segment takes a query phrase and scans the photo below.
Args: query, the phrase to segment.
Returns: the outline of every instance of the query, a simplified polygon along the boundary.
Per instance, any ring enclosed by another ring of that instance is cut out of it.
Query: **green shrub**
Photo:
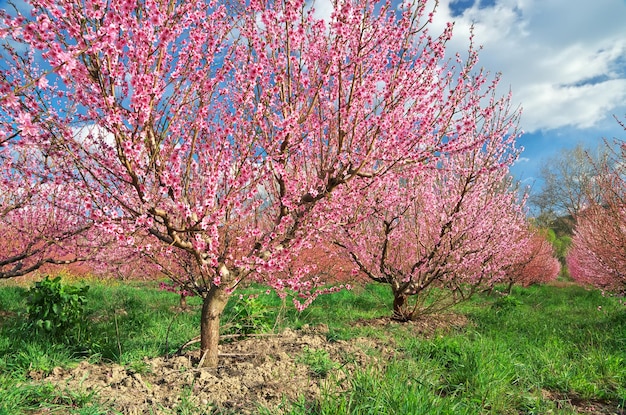
[[[498,299],[493,302],[491,307],[498,312],[503,311],[507,311],[518,307],[524,304],[514,296],[510,294],[503,294]]]
[[[49,334],[53,337],[58,337],[69,334],[82,320],[88,286],[80,287],[62,284],[60,275],[53,279],[47,276],[42,280],[37,282],[25,293],[26,299],[28,318],[27,324],[29,328]]]

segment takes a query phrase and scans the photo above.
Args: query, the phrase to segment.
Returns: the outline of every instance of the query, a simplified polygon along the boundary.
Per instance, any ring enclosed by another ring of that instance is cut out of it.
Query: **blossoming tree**
[[[414,319],[424,314],[440,311],[468,298],[478,289],[488,288],[505,277],[511,264],[515,263],[527,242],[523,206],[514,189],[509,188],[508,168],[518,154],[514,147],[516,117],[502,117],[508,110],[508,101],[504,99],[498,105],[499,111],[488,116],[482,115],[477,124],[482,127],[466,133],[485,140],[481,148],[441,158],[430,170],[416,172],[412,169],[396,169],[395,174],[368,185],[375,203],[351,201],[359,207],[350,212],[336,237],[336,244],[347,251],[355,264],[355,271],[367,275],[371,280],[390,285],[394,297],[393,306],[394,318],[402,321]]]
[[[356,208],[354,200],[372,199],[367,186],[386,180],[398,166],[412,166],[416,174],[443,155],[461,154],[483,146],[485,137],[473,135],[479,118],[498,120],[498,104],[490,98],[498,82],[476,68],[477,54],[470,41],[468,56],[445,57],[445,47],[453,32],[451,23],[441,34],[430,34],[425,2],[405,3],[400,10],[385,2],[331,1],[331,15],[324,17],[303,0],[277,1],[252,0],[233,9],[221,1],[107,0],[30,0],[32,11],[27,16],[15,11],[1,11],[0,36],[4,41],[1,87],[0,141],[16,135],[21,141],[35,144],[54,160],[56,173],[69,183],[77,183],[90,218],[101,231],[142,252],[158,252],[157,259],[174,252],[192,259],[183,283],[204,299],[201,317],[201,348],[206,366],[218,364],[219,319],[228,298],[242,281],[255,278],[283,293],[287,288],[308,297],[316,295],[316,288],[306,276],[307,266],[283,274],[291,259]]]
[[[516,284],[523,286],[527,286],[544,283],[555,280],[558,276],[561,270],[561,266],[560,262],[556,257],[555,250],[543,231],[536,229],[527,229],[521,233],[521,237],[525,239],[526,245],[521,247],[520,251],[517,256],[519,261],[512,264],[509,268],[505,279],[508,283],[507,292],[510,292],[513,285]]]
[[[50,265],[65,265],[88,259],[90,252],[90,233],[92,225],[87,219],[81,206],[75,204],[72,195],[77,195],[75,188],[56,180],[48,175],[46,161],[38,150],[7,140],[0,148],[0,280],[22,276]]]
[[[570,275],[577,281],[611,291],[621,293],[626,292],[626,157],[626,143],[618,142],[604,162],[596,165],[597,172],[593,189],[598,191],[600,197],[595,201],[579,212],[576,218],[577,223],[572,243],[566,258]]]

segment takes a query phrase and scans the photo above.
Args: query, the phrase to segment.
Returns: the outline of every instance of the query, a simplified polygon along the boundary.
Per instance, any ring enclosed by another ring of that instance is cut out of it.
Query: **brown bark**
[[[218,347],[220,335],[219,333],[220,325],[220,317],[227,303],[229,296],[223,288],[212,285],[204,299],[201,314],[201,353],[202,359],[200,364],[204,367],[217,367],[218,363]]]
[[[511,294],[512,288],[514,284],[514,281],[510,280],[506,290],[506,294]]]
[[[407,300],[407,296],[401,292],[394,292],[393,309],[393,318],[400,321],[406,321],[410,319],[407,310],[405,309],[405,305]]]

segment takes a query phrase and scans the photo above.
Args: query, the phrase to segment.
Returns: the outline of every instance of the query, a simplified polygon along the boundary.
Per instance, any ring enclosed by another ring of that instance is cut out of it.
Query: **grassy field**
[[[342,381],[342,394],[329,387],[316,401],[301,399],[284,404],[284,413],[295,414],[623,414],[626,403],[626,307],[615,298],[602,296],[600,292],[575,286],[540,286],[514,289],[510,296],[481,295],[455,309],[455,313],[465,315],[470,322],[463,327],[437,331],[428,336],[415,334],[403,325],[380,326],[354,323],[390,314],[391,298],[385,287],[372,285],[320,297],[303,314],[284,306],[276,296],[262,294],[252,300],[233,298],[223,318],[225,332],[276,331],[324,324],[328,326],[326,337],[333,341],[365,336],[389,341],[394,353],[376,356],[381,363],[362,367]],[[58,366],[70,367],[86,359],[92,363],[117,363],[130,367],[142,365],[142,359],[173,353],[184,341],[197,335],[199,328],[199,299],[188,299],[192,312],[177,312],[178,296],[158,289],[155,284],[90,281],[85,314],[86,322],[63,338],[54,340],[33,334],[25,325],[23,287],[8,283],[0,285],[0,414],[107,414],[116,412],[99,401],[98,394],[58,389],[40,379]],[[341,368],[330,364],[324,369],[331,387]],[[199,414],[203,411],[186,404],[171,413]],[[329,361],[326,356],[318,356],[307,364],[322,366]],[[260,407],[259,413],[273,413]]]

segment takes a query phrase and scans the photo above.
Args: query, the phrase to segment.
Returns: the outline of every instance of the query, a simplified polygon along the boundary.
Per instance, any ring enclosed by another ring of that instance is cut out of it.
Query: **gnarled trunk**
[[[394,297],[393,304],[393,319],[400,321],[407,321],[411,319],[411,315],[410,311],[406,307],[407,300],[408,296],[401,291],[394,290],[393,293]]]
[[[220,335],[219,331],[220,327],[220,317],[228,301],[229,295],[223,288],[212,285],[204,299],[201,314],[201,355],[203,360],[201,360],[201,366],[206,367],[217,367],[218,363],[218,347]]]

